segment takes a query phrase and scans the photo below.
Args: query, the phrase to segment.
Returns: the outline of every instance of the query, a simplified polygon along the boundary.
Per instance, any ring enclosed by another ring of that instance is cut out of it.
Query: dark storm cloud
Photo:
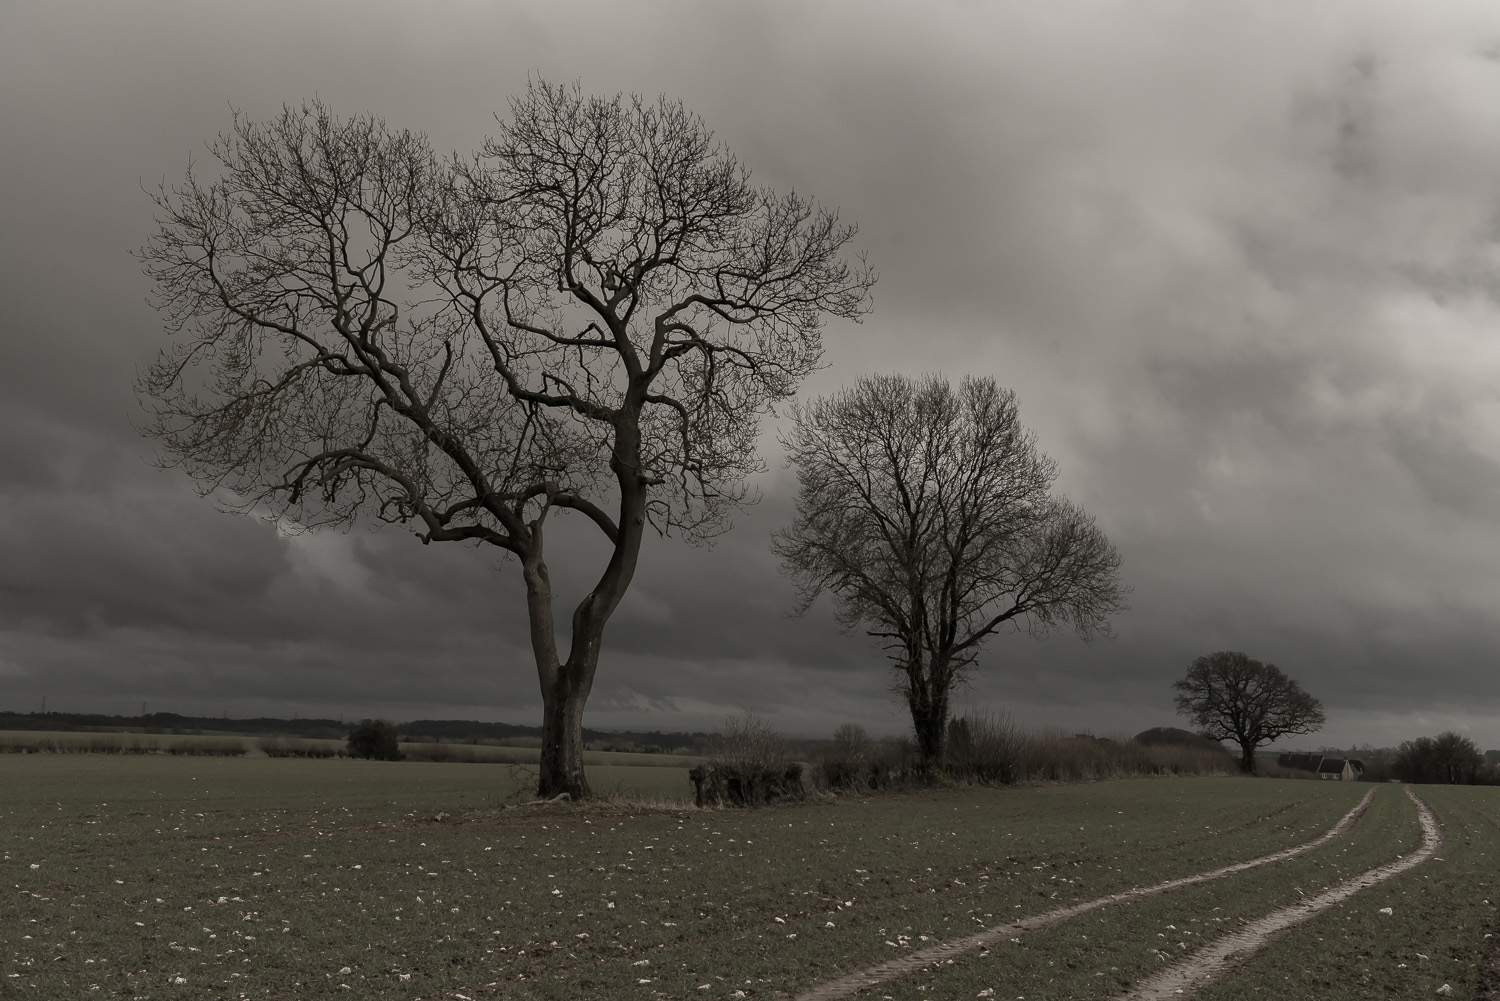
[[[869,371],[979,372],[1018,390],[1024,418],[1063,467],[1059,487],[1090,509],[1121,549],[1134,594],[1110,641],[996,636],[962,699],[971,706],[1010,706],[1025,723],[1120,733],[1171,722],[1170,683],[1196,654],[1231,647],[1279,663],[1329,704],[1328,741],[1384,743],[1454,725],[1500,747],[1500,689],[1485,659],[1500,642],[1500,285],[1500,112],[1500,16],[1487,4],[1332,3],[1323,5],[778,3],[698,4],[9,4],[0,9],[0,185],[0,644],[0,702],[131,711],[142,698],[163,709],[534,718],[537,700],[514,566],[483,550],[421,545],[400,530],[290,536],[261,520],[221,515],[177,473],[153,470],[130,386],[164,340],[130,251],[150,234],[149,188],[174,181],[237,107],[258,118],[308,97],[429,132],[438,149],[473,149],[531,72],[598,91],[680,95],[765,182],[837,204],[882,274],[872,318],[828,330],[828,365],[808,386],[823,393]],[[882,734],[904,729],[878,648],[834,629],[826,602],[800,621],[766,543],[790,515],[791,477],[774,466],[759,482],[766,499],[710,550],[650,538],[638,576],[608,635],[589,724],[695,730],[741,708],[810,734],[853,719]],[[555,578],[575,597],[598,570],[596,546],[559,546]]]

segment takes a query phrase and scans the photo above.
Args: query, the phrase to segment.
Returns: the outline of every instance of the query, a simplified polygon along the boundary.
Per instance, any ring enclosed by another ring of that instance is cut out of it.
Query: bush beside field
[[[861,793],[931,785],[919,769],[914,746],[910,740],[873,740],[856,724],[841,725],[832,740],[791,742],[751,714],[727,717],[722,729],[705,742],[706,761],[690,773],[698,806],[753,806],[803,798],[810,793]],[[1185,741],[1161,728],[1143,733],[1139,739],[1021,730],[1005,715],[973,711],[951,722],[942,770],[944,781],[971,784],[1065,783],[1148,776],[1213,776],[1238,774],[1236,759],[1218,743],[1184,731]]]
[[[1082,734],[1070,735],[1054,731],[1031,733],[1022,730],[1003,714],[973,713],[953,721],[949,737],[950,773],[961,779],[982,782],[1065,782],[1141,776],[1225,775],[1239,771],[1233,757],[1227,750],[1200,742],[1189,743],[1165,742],[1149,743],[1133,738],[1111,738]]]
[[[749,714],[727,718],[723,729],[710,740],[710,759],[688,772],[694,788],[696,806],[702,807],[710,805],[752,807],[785,800],[804,799],[803,763],[795,759],[790,743],[763,721]]]
[[[81,754],[252,757],[312,759],[348,758],[347,739],[324,739],[283,736],[244,737],[231,735],[205,736],[160,734],[23,731],[0,731],[0,754]],[[402,740],[399,745],[402,762],[534,765],[540,752],[535,748],[491,742],[476,744]],[[703,759],[678,753],[665,753],[588,750],[583,757],[588,767],[629,768],[645,767],[669,774],[672,769],[681,769],[684,797],[691,788],[684,772]]]
[[[0,753],[105,754],[166,754],[178,756],[245,756],[250,750],[244,738],[126,734],[26,731],[0,731]]]
[[[648,766],[683,769],[683,794],[692,793],[699,806],[754,806],[802,798],[811,793],[868,792],[923,785],[910,741],[872,740],[855,724],[842,725],[832,741],[792,741],[750,715],[729,718],[721,731],[700,742],[701,754],[586,750],[585,763],[592,766]],[[1231,754],[1210,747],[1021,730],[1002,714],[972,712],[952,721],[945,763],[947,781],[977,784],[1080,782],[1137,776],[1231,775],[1237,770]],[[175,735],[163,734],[0,731],[0,753],[103,754],[148,754],[319,759],[350,757],[348,741],[290,736]],[[499,742],[461,743],[427,740],[400,740],[396,754],[405,762],[533,765],[538,749]]]
[[[269,758],[313,758],[320,759],[346,756],[346,752],[338,741],[279,737],[263,737],[256,742],[259,750]]]
[[[1034,782],[1082,782],[1141,776],[1202,776],[1235,774],[1238,770],[1232,754],[1209,743],[1148,742],[1131,738],[1109,738],[1052,731],[1035,733],[1018,728],[1005,714],[973,712],[950,723],[944,769],[951,781],[981,784],[1010,784]],[[819,757],[816,772],[823,787],[835,791],[870,791],[915,781],[915,750],[908,741],[869,742],[858,727],[847,725]]]

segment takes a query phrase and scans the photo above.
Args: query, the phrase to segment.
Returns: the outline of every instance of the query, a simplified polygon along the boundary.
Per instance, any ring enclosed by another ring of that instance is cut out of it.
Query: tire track
[[[1421,844],[1415,852],[1333,886],[1317,895],[1271,913],[1219,939],[1188,957],[1166,968],[1124,993],[1116,996],[1115,1001],[1163,1001],[1191,996],[1200,988],[1223,976],[1288,929],[1304,922],[1361,891],[1393,877],[1431,858],[1443,844],[1441,827],[1431,809],[1407,787],[1405,791],[1417,808],[1422,831]]]
[[[1265,856],[1142,888],[1137,888],[1058,908],[1002,925],[985,929],[975,934],[922,949],[832,981],[817,985],[795,997],[792,1001],[833,1001],[905,976],[927,967],[1015,939],[1026,933],[1048,929],[1080,915],[1114,904],[1137,900],[1173,890],[1217,879],[1263,865],[1284,860],[1324,845],[1346,834],[1367,808],[1376,791],[1372,787],[1359,802],[1329,830],[1312,840]]]

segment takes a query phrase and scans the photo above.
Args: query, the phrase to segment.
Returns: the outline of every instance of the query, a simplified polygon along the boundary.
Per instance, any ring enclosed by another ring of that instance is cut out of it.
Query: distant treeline
[[[166,712],[159,712],[133,716],[59,712],[31,713],[0,712],[0,730],[32,730],[177,734],[227,733],[243,735],[277,734],[310,738],[345,739],[351,727],[335,719],[300,718],[290,720],[264,717],[247,719],[188,716]]]
[[[186,716],[165,711],[134,716],[57,712],[20,713],[0,711],[0,730],[29,730],[197,734],[280,735],[314,739],[345,739],[357,722],[315,718],[239,718]],[[397,724],[401,740],[427,740],[457,743],[475,743],[524,739],[541,739],[541,727],[465,720],[418,720]],[[584,740],[590,744],[609,745],[603,749],[672,751],[700,746],[709,736],[704,733],[682,733],[602,731],[584,728]]]
[[[398,732],[403,740],[431,739],[457,743],[479,743],[484,741],[520,738],[541,738],[542,728],[501,723],[487,723],[468,720],[417,720],[398,724]],[[708,733],[605,731],[583,728],[583,739],[591,748],[598,743],[600,750],[658,749],[669,752],[674,750],[699,748],[710,738]]]

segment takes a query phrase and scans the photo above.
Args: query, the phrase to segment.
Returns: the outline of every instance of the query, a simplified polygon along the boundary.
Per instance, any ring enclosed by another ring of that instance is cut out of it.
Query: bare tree
[[[1420,783],[1473,784],[1482,776],[1485,766],[1484,757],[1471,739],[1452,731],[1447,731],[1436,737],[1420,737],[1413,741],[1403,741],[1393,763],[1393,769],[1403,781]]]
[[[1209,738],[1235,741],[1241,749],[1240,769],[1249,775],[1256,772],[1255,749],[1282,736],[1314,733],[1326,723],[1321,703],[1274,665],[1264,664],[1240,652],[1222,651],[1196,658],[1184,678],[1173,684],[1180,693],[1175,699],[1178,714],[1189,717]]]
[[[232,130],[210,145],[218,176],[158,191],[158,230],[141,255],[176,340],[139,386],[167,461],[189,470],[205,493],[224,488],[245,510],[258,507],[297,527],[352,524],[358,517],[410,526],[422,540],[494,545],[520,562],[545,719],[538,793],[587,795],[580,730],[606,624],[633,579],[645,527],[704,541],[725,528],[755,469],[758,420],[817,364],[826,317],[861,318],[874,274],[840,256],[855,230],[809,200],[751,185],[749,173],[678,101],[585,97],[578,88],[534,82],[478,155],[438,159],[424,138],[367,116],[341,120],[315,102],[260,124],[236,114]],[[593,586],[571,613],[571,646],[561,653],[543,535],[553,512],[569,512],[607,544],[608,557]]]
[[[863,754],[869,743],[868,734],[862,726],[856,723],[843,723],[833,733],[833,742],[841,753],[852,758]]]
[[[1082,508],[1048,493],[1057,469],[1019,420],[1015,395],[988,378],[965,378],[956,392],[945,379],[930,376],[919,380],[899,375],[863,377],[854,387],[793,409],[794,429],[782,439],[798,478],[797,515],[791,527],[777,534],[775,549],[798,591],[797,613],[804,614],[824,591],[832,595],[839,621],[847,629],[863,623],[881,640],[896,671],[896,689],[909,706],[923,769],[941,768],[951,689],[972,666],[985,639],[1006,624],[1040,638],[1059,625],[1071,626],[1083,639],[1108,630],[1108,616],[1124,607],[1119,554]]]

